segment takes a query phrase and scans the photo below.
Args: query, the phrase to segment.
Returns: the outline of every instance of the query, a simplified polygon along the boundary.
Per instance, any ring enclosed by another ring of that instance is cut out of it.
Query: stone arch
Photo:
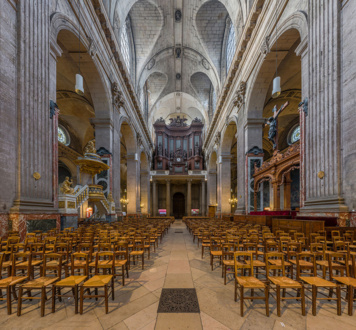
[[[150,169],[149,163],[149,159],[147,155],[144,151],[141,151],[140,156],[140,207],[141,213],[146,214],[150,213],[150,182],[149,167]]]
[[[234,139],[236,139],[237,126],[235,120],[231,119],[228,123],[222,135],[223,136],[220,149],[220,153],[222,154],[229,155],[231,150],[232,142],[233,144]]]
[[[126,149],[128,154],[135,154],[137,150],[137,143],[135,135],[135,130],[132,126],[129,119],[126,117],[122,117],[119,124],[121,134],[125,141]]]
[[[51,17],[51,39],[52,47],[56,47],[59,48],[58,43],[59,39],[61,39],[62,44],[65,48],[69,49],[74,46],[69,44],[75,40],[76,51],[78,51],[79,45],[78,35],[80,38],[80,63],[80,70],[84,78],[84,82],[88,87],[92,96],[93,105],[95,110],[96,116],[105,117],[109,117],[111,113],[111,95],[109,83],[103,70],[100,64],[96,53],[90,53],[89,49],[95,47],[93,39],[92,41],[77,23],[71,20],[71,18],[61,13],[54,13]],[[66,34],[66,38],[61,38],[61,34]],[[77,55],[73,55],[73,59],[76,60]],[[75,75],[72,80],[75,81]]]
[[[217,163],[217,155],[216,151],[212,151],[209,158],[209,164],[208,166],[209,170],[211,169],[215,169],[216,171]]]
[[[268,79],[268,77],[272,79],[275,70],[268,72],[267,68],[276,68],[270,63],[266,63],[276,59],[271,58],[271,52],[266,57],[260,56],[255,68],[255,71],[249,84],[246,94],[246,107],[248,110],[250,118],[260,118],[261,116],[259,112],[262,111],[264,99],[262,102],[262,100],[265,96],[263,92],[265,89],[264,85]],[[296,30],[300,39],[300,45],[308,41],[308,29],[307,14],[303,11],[296,11],[281,22],[278,22],[278,28],[277,35],[274,31],[270,31],[265,35],[270,37],[269,42],[269,46],[271,49],[274,45],[286,32]]]

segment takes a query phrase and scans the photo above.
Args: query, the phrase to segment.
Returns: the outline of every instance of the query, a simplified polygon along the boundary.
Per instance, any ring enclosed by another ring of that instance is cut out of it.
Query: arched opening
[[[217,207],[217,155],[215,151],[213,151],[210,156],[209,160],[208,169],[207,191],[207,193],[208,213],[210,217],[215,217],[215,215]]]
[[[173,215],[176,219],[180,219],[186,214],[185,197],[183,193],[179,192],[178,192],[173,195]]]
[[[138,171],[139,167],[138,162],[138,156],[136,152],[136,139],[133,130],[127,121],[122,122],[120,131],[121,135],[120,158],[121,158],[120,171],[120,186],[121,206],[123,211],[127,214],[136,214],[139,210],[140,207],[139,202],[140,202],[137,196],[139,196],[139,182],[138,178],[139,174]]]
[[[237,144],[236,135],[237,129],[235,121],[231,121],[227,127],[224,133],[221,145],[221,150],[218,165],[218,175],[219,179],[218,192],[218,210],[223,214],[228,214],[235,211],[236,207],[236,204],[232,202],[233,196],[236,196],[237,182]]]
[[[149,204],[150,184],[149,177],[149,165],[147,157],[145,153],[141,151],[140,162],[140,209],[142,214],[148,214],[150,209]]]
[[[283,181],[276,182],[273,173],[279,171],[284,168],[283,159],[289,156],[295,169],[299,169],[299,136],[300,132],[298,104],[302,101],[301,66],[300,58],[296,54],[296,49],[300,43],[300,35],[296,29],[289,29],[279,36],[270,49],[262,64],[254,82],[248,104],[249,118],[259,118],[264,119],[265,124],[261,130],[261,143],[258,147],[263,149],[263,170],[259,169],[255,173],[252,164],[249,189],[254,189],[254,178],[258,177],[260,181],[257,191],[249,190],[248,194],[258,199],[255,203],[257,211],[268,211],[291,210],[291,184],[292,180],[290,171],[283,176]],[[281,78],[281,94],[277,99],[272,99],[273,80],[276,73],[276,60],[278,74]],[[299,188],[299,178],[297,178],[299,171],[293,173],[293,183],[294,208],[299,209],[295,204],[300,200],[294,197],[300,193],[295,190]],[[249,210],[254,210],[253,204],[249,204]],[[263,173],[265,178],[260,178]],[[249,203],[254,200],[250,198]]]

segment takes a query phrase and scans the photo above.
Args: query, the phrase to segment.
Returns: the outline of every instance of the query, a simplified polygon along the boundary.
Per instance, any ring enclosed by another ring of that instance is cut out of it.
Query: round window
[[[63,144],[67,146],[70,144],[69,134],[67,132],[64,127],[58,126],[58,141]]]
[[[292,144],[300,140],[300,126],[298,126],[300,125],[296,126],[290,131],[289,138],[289,144]]]

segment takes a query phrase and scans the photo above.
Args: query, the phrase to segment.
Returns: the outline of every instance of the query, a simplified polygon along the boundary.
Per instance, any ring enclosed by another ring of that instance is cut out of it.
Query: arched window
[[[227,26],[229,29],[227,42],[226,47],[226,61],[227,67],[226,65],[227,73],[229,70],[235,53],[236,47],[236,39],[235,30],[234,26],[231,21],[230,22]]]
[[[131,58],[130,54],[131,54],[130,48],[129,35],[128,28],[129,30],[129,21],[126,21],[122,29],[121,36],[120,40],[121,52],[123,56],[124,61],[129,72],[131,71]]]
[[[300,128],[299,124],[295,126],[290,130],[288,137],[288,144],[290,145],[300,140]]]
[[[59,125],[58,128],[58,141],[63,144],[67,146],[70,144],[70,139],[69,135],[67,131],[63,126]]]

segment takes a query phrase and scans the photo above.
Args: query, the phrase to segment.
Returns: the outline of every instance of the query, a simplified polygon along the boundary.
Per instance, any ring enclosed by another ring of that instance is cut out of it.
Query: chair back
[[[52,275],[51,271],[54,271],[55,275],[53,276],[61,278],[62,264],[62,255],[57,253],[45,253],[43,261],[44,261],[43,265],[42,276],[47,277],[45,276]]]
[[[278,252],[272,252],[268,253],[265,253],[266,271],[267,276],[269,276],[270,271],[274,271],[277,270],[282,273],[282,276],[285,276],[285,266],[284,253]],[[268,262],[271,260],[280,260],[280,262],[276,263],[272,263]]]
[[[88,276],[89,272],[89,254],[87,253],[82,253],[76,252],[71,255],[71,275],[75,275],[76,272],[79,273],[82,271],[84,276]]]
[[[234,255],[234,263],[235,277],[239,276],[239,272],[241,272],[240,276],[243,275],[244,270],[249,270],[249,274],[250,276],[254,276],[253,263],[253,253],[251,252],[241,251],[243,252],[235,252]],[[243,262],[239,262],[241,261],[241,258]]]
[[[330,279],[331,280],[332,280],[334,276],[334,272],[337,272],[336,276],[340,276],[338,273],[341,272],[341,276],[343,276],[349,277],[349,261],[348,254],[346,253],[333,252],[328,254],[329,273]]]
[[[20,266],[26,265],[26,276],[29,278],[31,274],[31,267],[32,257],[31,253],[27,252],[22,252],[20,253],[13,253],[12,256],[12,268],[11,275],[13,276],[17,276],[17,271],[19,270],[23,271],[25,269],[24,268]]]
[[[304,252],[297,254],[296,264],[297,268],[297,273],[296,277],[299,282],[301,276],[313,276],[313,277],[317,276],[316,261],[316,257],[314,253],[309,253]],[[311,266],[307,268],[303,262],[303,261],[305,261],[311,264]],[[309,269],[309,272],[305,272],[308,271]]]
[[[112,273],[113,274],[114,274],[115,266],[115,262],[114,253],[109,251],[105,251],[101,252],[97,252],[96,254],[95,265],[95,274],[98,275],[100,274],[100,270],[104,271],[105,274],[106,270],[111,269]]]

